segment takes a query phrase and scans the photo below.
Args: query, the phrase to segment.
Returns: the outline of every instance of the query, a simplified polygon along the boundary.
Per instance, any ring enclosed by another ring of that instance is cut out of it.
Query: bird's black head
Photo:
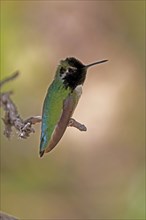
[[[108,60],[105,60],[94,63],[87,65],[85,65],[77,59],[73,57],[69,57],[64,60],[61,61],[59,66],[57,70],[57,76],[59,76],[63,81],[63,83],[66,88],[70,87],[72,91],[77,87],[75,86],[82,85],[84,83],[86,76],[88,66],[89,67],[93,65],[107,61]]]
[[[78,60],[76,58],[70,57],[71,58],[66,58],[66,59],[61,61],[59,67],[58,72],[59,76],[63,81],[63,83],[66,88],[69,87],[73,90],[77,87],[76,86],[83,84],[85,79],[86,74],[86,70],[85,65],[84,65]]]

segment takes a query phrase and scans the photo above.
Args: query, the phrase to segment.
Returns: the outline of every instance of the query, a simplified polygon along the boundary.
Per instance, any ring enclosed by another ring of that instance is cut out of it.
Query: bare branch
[[[3,119],[4,125],[5,123],[4,135],[8,138],[10,138],[12,131],[13,126],[18,132],[18,136],[21,138],[26,138],[30,136],[30,134],[35,132],[35,131],[32,126],[36,124],[36,123],[40,123],[42,121],[41,116],[32,116],[25,120],[23,120],[19,114],[16,106],[10,97],[13,92],[11,91],[3,93],[0,94],[0,108],[1,106],[4,110],[5,114]],[[77,128],[77,129],[81,131],[85,131],[88,129],[82,124],[81,124],[75,120],[76,119],[71,118],[68,126]],[[0,87],[1,87],[6,83],[16,78],[19,74],[19,72],[17,71],[9,77],[0,82]]]
[[[31,117],[24,121],[25,123],[29,123],[34,124],[38,123],[42,121],[41,116],[34,116],[32,117]]]
[[[17,220],[19,219],[15,217],[7,214],[3,212],[0,212],[0,219],[3,220]]]
[[[77,128],[78,130],[83,131],[87,131],[87,128],[85,127],[86,126],[76,121],[75,119],[71,118],[69,122],[68,126]]]
[[[3,107],[5,114],[4,118],[3,119],[4,125],[5,123],[5,128],[4,133],[7,138],[11,137],[12,127],[15,127],[16,130],[19,131],[19,137],[23,138],[27,138],[30,134],[30,133],[34,133],[34,128],[33,130],[32,125],[37,123],[41,121],[41,118],[37,116],[32,117],[25,120],[24,121],[18,113],[17,109],[15,105],[11,99],[10,96],[12,93],[13,92],[9,92],[5,93],[2,93],[0,96],[0,106]]]
[[[30,133],[34,133],[35,132],[31,125],[41,122],[41,117],[39,116],[34,116],[29,118],[25,120],[22,119],[17,110],[17,108],[16,106],[10,97],[10,96],[12,93],[12,91],[8,91],[10,92],[1,93],[0,96],[0,108],[1,106],[4,110],[5,114],[3,120],[3,121],[5,125],[4,135],[8,138],[10,138],[12,130],[12,127],[16,127],[15,128],[18,132],[19,137],[24,138],[25,138],[29,137]],[[1,87],[6,83],[18,77],[19,73],[18,71],[17,71],[9,77],[0,82],[0,87]]]
[[[17,78],[20,73],[17,71],[14,73],[9,77],[8,77],[5,79],[1,81],[0,82],[0,87],[1,87],[6,83],[16,78]]]

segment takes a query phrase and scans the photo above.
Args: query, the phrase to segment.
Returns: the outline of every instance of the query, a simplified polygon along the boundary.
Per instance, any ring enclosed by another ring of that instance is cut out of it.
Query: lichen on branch
[[[4,135],[8,138],[10,138],[12,131],[13,126],[18,132],[18,136],[22,138],[26,138],[29,137],[30,133],[34,133],[35,131],[33,127],[32,126],[37,123],[42,121],[40,116],[36,116],[30,117],[24,121],[18,112],[16,105],[15,105],[10,96],[14,93],[11,91],[7,91],[9,92],[0,93],[0,107],[2,107],[4,111],[4,118],[2,118],[5,126],[4,133]],[[0,89],[1,89],[3,85],[10,81],[15,79],[19,76],[19,72],[17,71],[9,77],[0,82]]]
[[[5,126],[4,131],[4,135],[8,138],[10,138],[12,133],[12,128],[15,128],[17,131],[19,137],[22,138],[26,138],[30,136],[30,134],[35,132],[34,128],[33,127],[36,123],[40,123],[42,121],[41,116],[32,116],[24,120],[20,115],[14,102],[12,101],[11,96],[14,93],[11,91],[7,91],[9,92],[0,93],[0,107],[3,108],[4,112],[4,118],[2,118],[3,121]],[[85,126],[76,121],[75,119],[71,118],[69,122],[68,126],[77,128],[77,129],[81,131],[85,131],[87,130]],[[19,72],[17,70],[16,72],[12,74],[12,75],[1,81],[0,82],[0,89],[7,83],[15,79],[19,76]]]

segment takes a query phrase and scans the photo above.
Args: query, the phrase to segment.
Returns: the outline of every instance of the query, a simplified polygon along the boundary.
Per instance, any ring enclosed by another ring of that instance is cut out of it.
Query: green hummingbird
[[[86,77],[87,69],[92,66],[98,64],[106,62],[108,60],[104,60],[85,65],[77,59],[73,57],[69,57],[64,60],[61,60],[57,68],[55,76],[53,81],[49,87],[44,101],[42,115],[41,137],[40,146],[40,158],[46,153],[50,151],[55,147],[62,137],[68,125],[72,115],[76,107],[80,97],[82,93],[82,87]]]

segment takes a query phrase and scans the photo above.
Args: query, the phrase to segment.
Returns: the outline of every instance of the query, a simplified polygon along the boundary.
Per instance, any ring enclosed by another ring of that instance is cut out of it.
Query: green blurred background
[[[145,219],[145,160],[144,137],[144,94],[145,50],[145,1],[11,1],[2,0],[1,5],[1,78],[8,76],[16,70],[21,72],[20,77],[5,86],[2,91],[13,90],[15,95],[11,96],[17,105],[19,112],[24,119],[33,115],[40,115],[45,94],[48,86],[52,80],[59,60],[71,56],[78,58],[85,64],[103,59],[109,59],[109,62],[90,69],[85,83],[82,97],[73,116],[88,127],[88,131],[83,133],[73,128],[69,128],[56,148],[42,159],[38,157],[40,132],[40,125],[35,126],[35,134],[26,140],[19,139],[15,131],[9,141],[3,135],[4,126],[1,120],[1,210],[24,219],[139,219]]]

